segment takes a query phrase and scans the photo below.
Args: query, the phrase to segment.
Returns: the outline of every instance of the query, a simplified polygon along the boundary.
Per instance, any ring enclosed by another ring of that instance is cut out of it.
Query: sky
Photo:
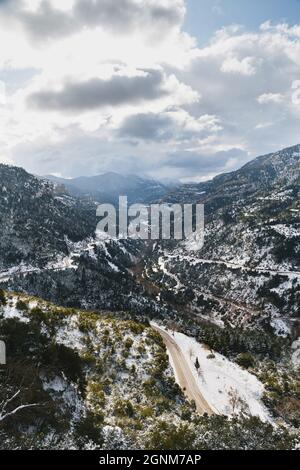
[[[259,29],[260,25],[271,19],[274,23],[281,23],[288,22],[291,26],[300,22],[300,0],[197,0],[187,0],[188,7],[185,19],[184,26],[185,30],[198,39],[201,46],[207,43],[215,31],[223,27],[227,27],[233,24],[237,24],[242,25],[251,31]]]
[[[21,166],[32,173],[41,175],[52,174],[68,178],[114,171],[125,174],[133,173],[154,178],[179,179],[183,181],[204,181],[220,173],[234,170],[257,156],[300,143],[300,0],[162,0],[27,0],[0,0],[0,162]]]

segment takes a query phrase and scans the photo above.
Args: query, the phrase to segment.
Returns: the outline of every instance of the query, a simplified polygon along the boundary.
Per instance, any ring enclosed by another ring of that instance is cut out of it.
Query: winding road
[[[300,277],[300,272],[298,271],[272,270],[265,268],[248,267],[242,264],[235,263],[227,261],[220,259],[206,259],[189,256],[183,256],[181,261],[187,261],[194,264],[212,264],[221,265],[233,269],[240,269],[246,272],[255,272],[263,274],[266,273],[274,275],[286,276],[292,278],[296,278]],[[176,253],[171,255],[167,255],[167,258],[176,258],[177,254]]]
[[[155,324],[150,324],[162,337],[167,348],[168,352],[171,357],[176,377],[181,388],[189,400],[194,400],[198,413],[202,415],[206,412],[209,416],[215,413],[203,396],[199,387],[195,379],[189,364],[187,362],[179,346],[171,335],[167,332],[159,327]]]

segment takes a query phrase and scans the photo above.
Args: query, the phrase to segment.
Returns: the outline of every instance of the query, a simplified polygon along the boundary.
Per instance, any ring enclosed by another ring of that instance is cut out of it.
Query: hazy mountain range
[[[47,179],[58,184],[62,185],[67,188],[71,195],[75,196],[95,199],[101,202],[114,204],[118,202],[119,196],[127,196],[129,204],[136,203],[150,203],[161,199],[172,187],[180,185],[180,183],[168,181],[164,184],[155,180],[143,178],[135,175],[122,175],[112,172],[100,175],[88,177],[79,177],[71,179],[66,179],[49,175],[45,177]]]

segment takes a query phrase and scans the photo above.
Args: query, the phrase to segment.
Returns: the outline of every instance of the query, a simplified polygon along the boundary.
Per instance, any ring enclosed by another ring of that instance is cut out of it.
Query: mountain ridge
[[[186,191],[188,196],[194,200],[207,201],[207,194],[213,191],[222,190],[229,184],[239,184],[238,191],[241,185],[245,183],[247,191],[252,192],[256,189],[255,183],[260,183],[263,187],[257,189],[269,188],[274,183],[274,179],[278,179],[277,183],[285,177],[289,177],[291,182],[299,183],[300,179],[300,144],[278,151],[260,156],[259,156],[244,165],[238,169],[228,173],[223,173],[216,176],[211,180],[199,183],[189,183],[171,192],[167,195],[166,200],[171,202],[172,198],[178,201],[177,193],[182,194]],[[290,165],[286,168],[286,161],[290,161]],[[196,198],[198,192],[202,197]],[[277,167],[273,164],[276,162],[278,163]]]
[[[139,176],[130,174],[125,176],[114,172],[105,173],[93,176],[84,176],[68,179],[58,177],[49,175],[43,177],[57,184],[61,184],[69,191],[71,195],[79,197],[88,197],[99,200],[99,202],[110,203],[118,203],[119,196],[127,196],[129,204],[136,203],[149,203],[164,196],[168,191],[168,187],[156,180],[148,178],[143,178]]]

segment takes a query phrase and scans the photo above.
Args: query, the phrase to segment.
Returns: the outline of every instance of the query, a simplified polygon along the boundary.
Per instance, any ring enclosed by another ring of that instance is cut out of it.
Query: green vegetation
[[[300,368],[295,368],[282,365],[282,366],[275,365],[273,362],[267,362],[262,364],[257,374],[261,381],[265,384],[266,390],[264,397],[265,404],[272,410],[274,416],[282,418],[283,420],[296,428],[300,428]]]
[[[17,310],[22,311],[28,311],[28,303],[23,300],[18,300],[16,304],[16,306]]]
[[[255,366],[255,359],[250,353],[244,352],[242,353],[241,353],[236,357],[236,361],[240,366],[245,368],[246,370]]]
[[[244,367],[252,367],[255,362],[255,357],[262,359],[267,357],[272,360],[278,360],[283,357],[286,352],[287,346],[291,344],[289,339],[279,337],[273,334],[260,329],[252,329],[232,328],[229,324],[223,329],[215,325],[209,324],[202,324],[197,336],[197,340],[202,343],[207,344],[210,348],[230,357],[237,359],[237,362],[244,360]]]
[[[209,417],[197,417],[190,423],[181,423],[177,425],[171,422],[163,420],[159,420],[150,430],[146,444],[146,449],[173,450],[233,450],[237,449],[246,450],[250,450],[293,449],[297,442],[296,436],[291,434],[284,428],[274,428],[269,424],[262,423],[258,418],[252,417],[236,417],[230,420],[223,416],[215,416]]]

